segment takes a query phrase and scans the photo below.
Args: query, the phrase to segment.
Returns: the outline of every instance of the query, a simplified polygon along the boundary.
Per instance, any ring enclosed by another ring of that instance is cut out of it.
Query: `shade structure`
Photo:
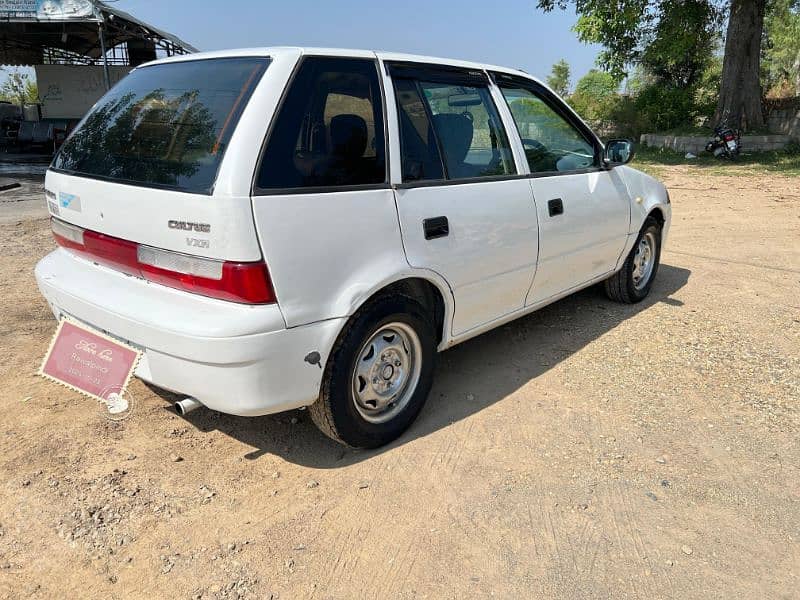
[[[115,7],[96,0],[0,0],[0,64],[18,66],[45,64],[125,65],[133,67],[158,57],[197,52],[195,48],[174,35],[159,29]]]

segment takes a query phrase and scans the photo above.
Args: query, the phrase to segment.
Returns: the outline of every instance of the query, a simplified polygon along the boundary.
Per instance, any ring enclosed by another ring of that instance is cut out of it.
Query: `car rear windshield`
[[[71,173],[137,185],[161,187],[206,194],[211,193],[224,152],[243,109],[269,63],[267,58],[241,57],[167,63],[135,69],[100,100],[57,154],[52,168]]]

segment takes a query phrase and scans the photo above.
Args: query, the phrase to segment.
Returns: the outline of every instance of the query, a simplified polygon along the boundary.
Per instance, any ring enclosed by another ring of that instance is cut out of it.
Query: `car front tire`
[[[620,270],[604,282],[605,291],[608,297],[615,301],[628,304],[640,302],[648,295],[655,279],[660,262],[662,226],[652,217],[648,217],[645,222],[634,245]]]

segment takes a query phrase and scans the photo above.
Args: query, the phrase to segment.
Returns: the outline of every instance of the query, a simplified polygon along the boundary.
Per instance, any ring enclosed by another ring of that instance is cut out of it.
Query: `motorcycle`
[[[706,144],[705,150],[718,158],[733,160],[738,156],[741,150],[740,132],[731,128],[724,124],[721,124],[714,129],[714,138]]]

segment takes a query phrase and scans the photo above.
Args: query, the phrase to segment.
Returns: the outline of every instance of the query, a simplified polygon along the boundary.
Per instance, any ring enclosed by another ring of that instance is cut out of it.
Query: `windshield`
[[[222,157],[243,109],[269,63],[267,58],[242,57],[213,59],[160,64],[137,69],[121,81],[99,101],[54,158],[53,168],[71,173],[139,185],[162,187],[207,194],[211,192]]]

